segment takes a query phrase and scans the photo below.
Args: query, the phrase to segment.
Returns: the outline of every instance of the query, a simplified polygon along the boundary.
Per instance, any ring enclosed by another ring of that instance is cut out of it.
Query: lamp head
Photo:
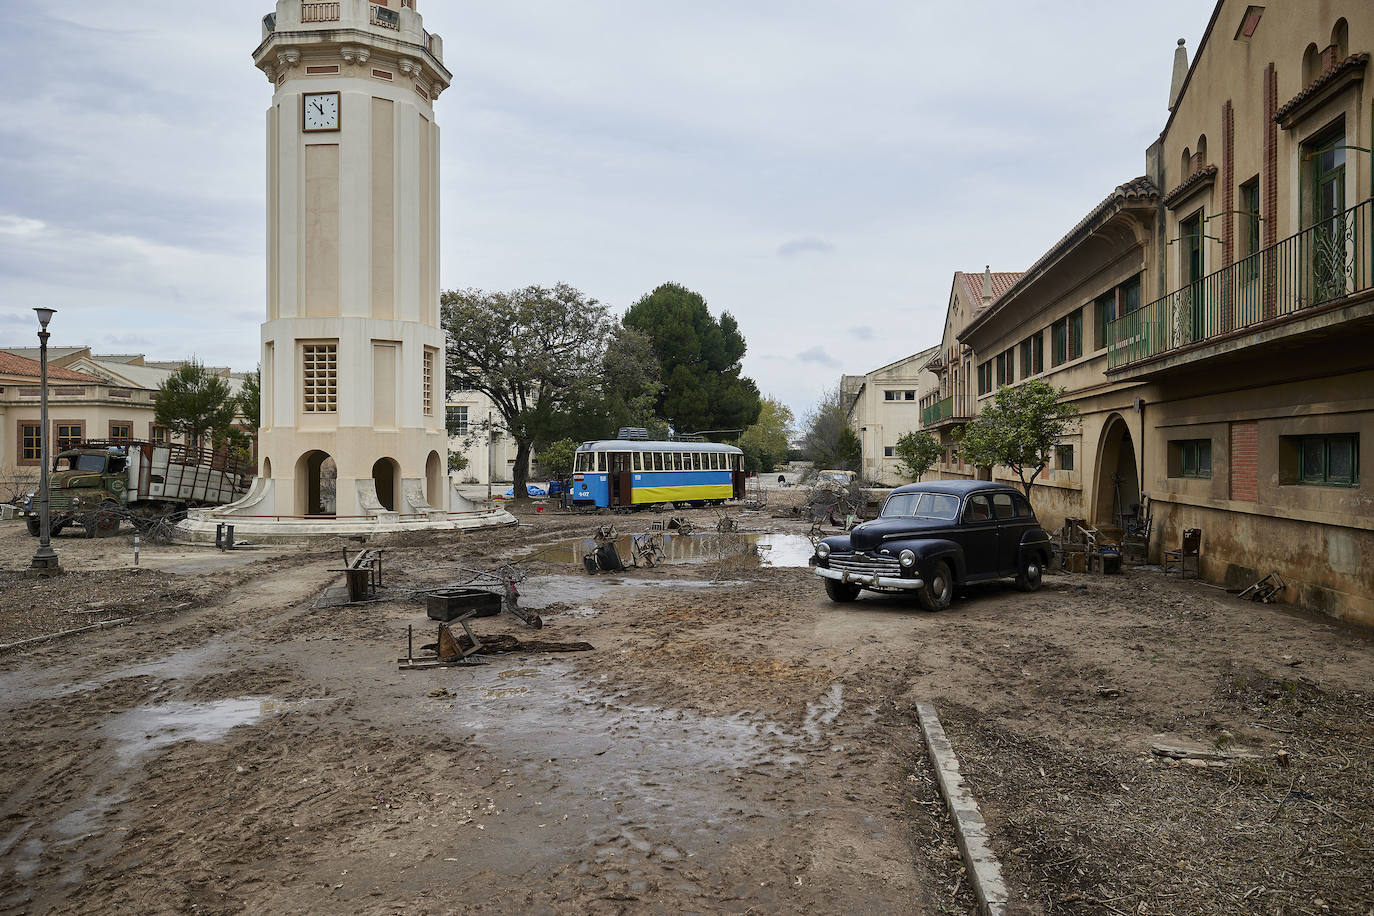
[[[34,310],[37,314],[41,329],[46,330],[55,310],[50,308],[36,307]]]

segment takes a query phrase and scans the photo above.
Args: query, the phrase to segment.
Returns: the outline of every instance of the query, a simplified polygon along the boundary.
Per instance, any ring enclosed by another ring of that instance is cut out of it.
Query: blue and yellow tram
[[[572,486],[572,498],[575,505],[607,507],[633,507],[667,503],[717,503],[744,496],[743,454],[739,448],[718,443],[616,439],[585,442],[576,450]]]

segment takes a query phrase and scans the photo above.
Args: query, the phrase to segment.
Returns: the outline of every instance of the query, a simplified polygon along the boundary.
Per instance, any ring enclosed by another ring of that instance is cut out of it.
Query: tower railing
[[[305,23],[316,22],[339,21],[341,17],[341,2],[301,2],[301,22]]]

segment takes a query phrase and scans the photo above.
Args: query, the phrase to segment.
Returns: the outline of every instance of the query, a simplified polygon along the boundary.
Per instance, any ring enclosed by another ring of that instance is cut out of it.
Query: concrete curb
[[[917,704],[916,708],[922,732],[934,766],[941,793],[954,821],[958,844],[963,854],[972,888],[983,916],[1005,916],[1009,899],[998,862],[989,846],[987,828],[972,794],[964,784],[957,758],[933,707],[928,704]]]

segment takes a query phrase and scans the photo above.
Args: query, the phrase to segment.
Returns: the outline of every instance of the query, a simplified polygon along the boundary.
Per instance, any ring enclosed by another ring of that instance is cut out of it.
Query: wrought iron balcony
[[[1107,324],[1108,372],[1128,370],[1145,361],[1229,337],[1374,288],[1374,199],[1370,199],[1175,291]]]
[[[952,417],[953,411],[954,397],[950,396],[922,409],[922,426],[927,427],[935,425],[941,421]]]

